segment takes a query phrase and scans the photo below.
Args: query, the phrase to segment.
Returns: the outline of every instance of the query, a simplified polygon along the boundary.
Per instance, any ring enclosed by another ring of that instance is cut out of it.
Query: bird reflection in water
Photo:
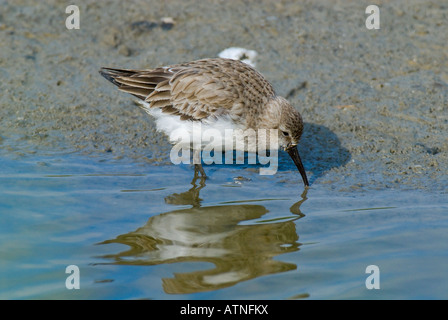
[[[302,195],[302,199],[290,207],[291,214],[288,218],[273,219],[266,222],[260,219],[269,211],[262,205],[244,204],[230,204],[210,206],[200,206],[199,191],[205,186],[205,179],[196,174],[192,182],[193,187],[185,192],[165,197],[166,203],[174,205],[192,205],[192,208],[170,211],[150,218],[145,225],[133,231],[103,242],[102,244],[118,243],[129,246],[129,250],[103,256],[106,260],[113,260],[112,264],[127,265],[154,265],[184,262],[210,262],[214,267],[208,268],[208,264],[200,264],[201,270],[174,273],[172,278],[162,278],[164,292],[171,294],[182,294],[209,291],[231,286],[243,281],[266,275],[294,270],[298,267],[295,264],[281,261],[273,258],[279,255],[297,251],[301,245],[298,241],[298,237],[294,221],[304,216],[300,210],[300,206],[306,199],[306,188]]]

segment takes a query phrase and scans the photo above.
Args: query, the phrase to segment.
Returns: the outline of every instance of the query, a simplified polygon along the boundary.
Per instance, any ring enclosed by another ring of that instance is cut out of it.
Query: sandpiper
[[[156,119],[157,129],[169,135],[176,128],[183,126],[190,126],[195,123],[200,123],[207,127],[254,129],[276,129],[278,134],[278,146],[287,151],[297,167],[301,175],[305,186],[309,186],[306,173],[297,149],[297,145],[303,132],[303,122],[300,113],[284,98],[276,95],[272,86],[263,75],[247,64],[238,60],[218,58],[210,58],[179,64],[143,70],[111,68],[101,68],[100,74],[118,87],[122,91],[129,93],[139,98],[142,108]],[[195,164],[204,177],[205,173],[200,163]]]

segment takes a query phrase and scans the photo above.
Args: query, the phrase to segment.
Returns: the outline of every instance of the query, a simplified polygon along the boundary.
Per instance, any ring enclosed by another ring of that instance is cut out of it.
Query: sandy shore
[[[170,146],[163,135],[156,132],[153,121],[134,105],[132,97],[118,91],[97,73],[101,66],[136,68],[153,67],[208,57],[215,57],[226,48],[236,46],[258,51],[257,67],[273,84],[278,94],[286,97],[303,115],[306,125],[300,149],[305,165],[316,183],[328,184],[337,190],[365,190],[390,188],[419,189],[446,192],[448,188],[448,48],[446,22],[448,7],[444,0],[376,2],[381,11],[380,30],[368,30],[365,25],[367,4],[351,1],[175,1],[134,1],[130,3],[117,1],[79,2],[80,16],[80,30],[68,30],[65,25],[67,3],[62,1],[11,1],[3,3],[0,18],[0,155],[21,159],[31,155],[49,155],[76,152],[86,155],[111,159],[127,157],[133,161],[160,164],[169,163]],[[160,20],[165,17],[173,17],[174,25],[164,25]]]

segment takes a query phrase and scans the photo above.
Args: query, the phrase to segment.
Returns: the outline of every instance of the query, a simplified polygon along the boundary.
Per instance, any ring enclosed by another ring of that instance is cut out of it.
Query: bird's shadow
[[[344,166],[350,160],[351,156],[349,150],[343,147],[337,135],[326,126],[310,123],[304,123],[303,133],[298,147],[299,153],[306,171],[313,174],[308,178],[311,185],[319,178],[323,176],[325,173],[333,168]],[[288,153],[278,150],[278,163],[277,172],[297,172],[297,168]],[[243,164],[236,164],[242,169],[246,169],[251,168],[257,170],[262,166],[267,167],[272,164],[264,165],[260,165],[258,159],[254,165],[248,159],[248,153],[245,151]],[[235,163],[229,164],[225,164],[224,155],[221,162],[218,167],[234,167]],[[232,159],[236,158],[234,150]]]
[[[339,139],[335,133],[325,126],[311,123],[304,123],[304,128],[302,137],[298,146],[299,153],[304,164],[306,171],[314,173],[310,179],[310,184],[322,176],[328,171],[333,168],[344,166],[349,161],[351,157],[349,150],[343,147]],[[297,170],[295,166],[286,152],[279,152],[279,171]]]
[[[337,135],[326,126],[310,123],[304,123],[304,127],[302,136],[298,146],[298,150],[306,171],[313,173],[309,178],[310,185],[319,178],[322,177],[325,173],[333,168],[341,167],[348,163],[351,157],[349,150],[343,147]],[[240,164],[232,162],[227,165],[224,153],[222,154],[222,158],[218,167],[221,168],[234,168],[236,164],[240,169],[246,169],[250,168],[258,170],[263,166],[267,168],[272,165],[270,161],[267,165],[261,165],[258,157],[255,162],[251,162],[248,158],[248,153],[244,151],[244,158]],[[276,154],[278,157],[276,163],[277,172],[297,172],[297,168],[288,153],[280,150]],[[232,161],[237,158],[235,149],[233,150]],[[205,170],[211,170],[210,166],[206,165]],[[199,174],[195,169],[195,178]],[[202,161],[204,161],[204,153],[202,153]],[[270,154],[271,158],[276,156]]]

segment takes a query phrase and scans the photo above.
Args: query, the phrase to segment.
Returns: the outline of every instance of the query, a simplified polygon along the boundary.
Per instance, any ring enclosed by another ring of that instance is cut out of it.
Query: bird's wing
[[[217,69],[214,71],[199,64],[186,64],[141,71],[125,69],[104,68],[99,72],[107,79],[118,86],[119,90],[129,93],[143,100],[149,104],[149,108],[160,108],[164,113],[177,115],[184,120],[199,120],[227,112],[239,102],[239,96],[238,89],[230,83],[228,77]]]
[[[258,72],[242,62],[226,59],[206,59],[188,63],[142,71],[122,69],[103,68],[100,72],[104,77],[119,87],[120,90],[132,94],[148,103],[150,108],[160,108],[162,112],[179,116],[184,120],[199,120],[231,112],[233,116],[238,117],[244,112],[244,108],[253,103],[259,103],[258,98],[274,94],[272,87]]]
[[[229,83],[229,78],[224,74],[218,71],[214,72],[201,66],[199,68],[192,66],[186,68],[182,68],[177,71],[169,82],[169,88],[171,95],[170,103],[173,109],[177,111],[186,117],[190,117],[195,120],[198,120],[215,116],[218,114],[227,113],[238,103],[243,103],[240,96],[237,88]],[[166,87],[157,87],[152,94],[148,96],[147,100],[152,102],[154,99],[158,100],[160,95],[165,93]]]

